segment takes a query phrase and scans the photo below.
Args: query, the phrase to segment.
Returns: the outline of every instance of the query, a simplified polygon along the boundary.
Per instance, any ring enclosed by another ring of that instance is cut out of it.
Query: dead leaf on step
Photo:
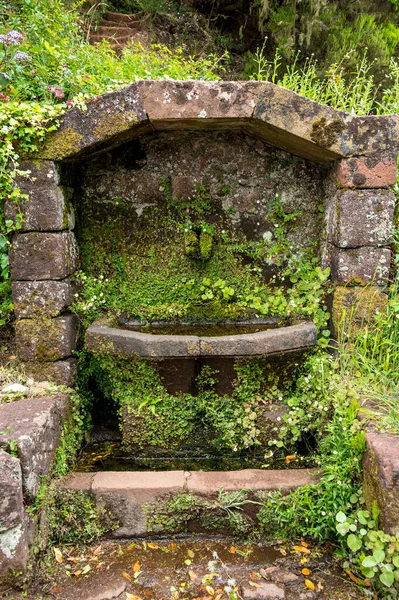
[[[105,561],[101,561],[103,562],[98,563],[95,568],[98,569],[105,565]]]
[[[300,564],[304,564],[309,561],[308,560],[306,557],[302,557],[300,561]]]
[[[324,589],[322,584],[319,581],[316,587],[317,592],[320,592],[324,590],[322,589]]]
[[[193,558],[194,558],[195,555],[193,551],[192,550],[188,550],[187,553],[188,557]]]
[[[232,546],[231,547],[229,551],[229,552],[235,554],[237,551],[236,547]]]
[[[73,575],[78,577],[79,576],[81,575],[82,571],[83,570],[77,570],[79,571],[75,571],[73,574]]]
[[[177,546],[175,542],[170,542],[169,547],[169,548],[171,552],[175,552],[177,548]]]
[[[133,566],[133,572],[136,573],[139,571],[141,567],[139,562],[137,561],[136,561]]]
[[[302,574],[306,576],[310,575],[311,571],[307,568],[303,568],[301,572]]]
[[[84,575],[88,573],[91,569],[91,568],[90,564],[85,564],[87,565],[83,568],[82,573],[82,575]]]
[[[147,545],[150,549],[159,549],[159,546],[157,545],[155,545],[149,542]]]
[[[306,548],[308,548],[308,543],[303,540],[301,540],[301,545]]]
[[[102,547],[101,543],[93,552],[93,556],[97,556],[101,551]]]
[[[364,585],[363,581],[356,577],[350,570],[346,569],[344,569],[345,572],[353,582],[360,586]]]
[[[214,589],[210,586],[206,586],[205,588],[207,592],[210,596],[214,596]]]
[[[295,550],[297,552],[306,554],[310,554],[310,550],[307,548],[303,546],[293,546],[293,550]]]
[[[124,578],[130,582],[132,581],[132,579],[130,575],[124,571],[121,572],[121,573]]]
[[[315,585],[314,584],[311,580],[307,579],[305,579],[304,584],[305,582],[305,586],[311,590],[313,590],[315,589]]]
[[[62,591],[64,589],[61,587],[56,587],[58,588],[53,588],[49,590],[50,593],[55,594],[56,594]]]
[[[296,456],[294,455],[288,455],[290,456],[286,456],[285,459],[286,464],[289,465],[291,461],[296,461],[298,460]]]
[[[282,555],[282,556],[286,556],[287,555],[287,551],[283,548],[280,548],[279,550]]]
[[[196,582],[198,579],[198,577],[194,571],[190,570],[189,570],[188,574],[189,574],[190,579],[192,582]]]
[[[78,557],[69,557],[66,559],[70,562],[71,562],[75,563],[80,561],[80,558]]]
[[[261,588],[262,586],[259,584],[253,581],[249,581],[249,585],[250,585],[257,588]]]
[[[63,561],[63,556],[61,550],[58,550],[60,549],[54,547],[53,550],[57,563],[61,564]]]
[[[126,592],[126,600],[142,600],[142,598],[133,594]]]
[[[214,597],[214,600],[220,600],[223,596],[223,592],[218,594]]]

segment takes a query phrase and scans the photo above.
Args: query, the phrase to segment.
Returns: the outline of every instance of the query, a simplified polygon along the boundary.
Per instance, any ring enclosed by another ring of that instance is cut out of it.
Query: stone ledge
[[[287,493],[295,488],[306,485],[312,485],[318,483],[319,477],[317,469],[296,469],[274,470],[247,469],[249,470],[218,472],[187,472],[187,490],[195,494],[203,496],[212,497],[217,495],[221,489],[228,491],[237,491],[243,489],[249,489],[254,492],[259,491],[267,491],[280,490]]]
[[[371,511],[373,501],[377,502],[380,513],[379,519],[381,528],[389,534],[396,535],[399,531],[399,436],[373,431],[369,431],[366,435],[366,452],[363,459],[364,472],[363,477],[364,493],[367,505]]]
[[[184,358],[220,356],[259,356],[277,354],[282,352],[304,350],[315,346],[317,342],[317,329],[311,321],[300,325],[296,325],[250,334],[243,334],[213,337],[203,337],[179,335],[163,335],[149,334],[99,325],[91,325],[86,331],[86,344],[89,350],[98,352],[127,357],[135,355],[150,358]]]
[[[396,183],[397,173],[397,166],[396,155],[376,153],[366,157],[359,157],[341,160],[336,167],[336,175],[338,186],[344,188],[350,187],[359,188],[388,188]]]
[[[45,319],[22,319],[16,322],[15,327],[15,338],[19,358],[26,361],[53,362],[68,358],[72,355],[73,350],[75,350],[78,336],[78,320],[75,314],[68,314],[68,315]]]
[[[316,484],[319,480],[318,470],[314,469],[297,469],[278,471],[254,470],[222,472],[186,472],[182,471],[134,472],[116,472],[72,473],[63,481],[63,486],[67,489],[83,491],[91,495],[98,506],[110,509],[119,518],[120,528],[112,533],[112,537],[147,536],[146,517],[142,505],[185,491],[213,500],[221,490],[230,491],[249,489],[253,491],[271,491],[280,489],[286,493],[300,486]]]
[[[52,470],[55,453],[59,443],[63,425],[69,413],[70,405],[70,396],[66,394],[58,394],[53,396],[39,397],[16,401],[0,405],[0,432],[8,429],[9,433],[0,433],[0,445],[4,445],[10,440],[17,442],[18,452],[22,470],[22,482],[25,500],[32,502],[40,484],[40,476]]]
[[[19,319],[35,317],[44,315],[50,317],[55,317],[67,310],[72,303],[76,285],[72,278],[60,281],[12,281],[12,291],[15,315]]]

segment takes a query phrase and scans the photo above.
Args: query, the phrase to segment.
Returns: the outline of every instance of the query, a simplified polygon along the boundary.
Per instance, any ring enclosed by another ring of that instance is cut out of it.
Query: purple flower
[[[20,32],[13,30],[12,30],[8,32],[8,33],[0,35],[0,43],[4,45],[3,46],[7,47],[8,46],[15,45],[17,46],[21,44],[23,40],[23,36]]]
[[[27,62],[31,60],[31,58],[26,52],[20,51],[19,50],[15,53],[14,58],[17,62]]]
[[[73,104],[73,100],[67,100],[66,103],[67,106],[72,106]]]

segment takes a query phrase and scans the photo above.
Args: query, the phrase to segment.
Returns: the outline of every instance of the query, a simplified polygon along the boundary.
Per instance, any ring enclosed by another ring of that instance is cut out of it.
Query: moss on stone
[[[93,131],[94,136],[99,140],[104,140],[114,136],[125,131],[138,123],[137,113],[133,111],[127,111],[122,113],[118,113],[111,115],[106,115],[99,119]]]
[[[35,157],[40,157],[40,159],[44,159],[61,160],[78,153],[81,149],[83,136],[70,127],[66,129],[62,129],[50,134],[42,147],[35,155]]]
[[[200,255],[202,260],[207,260],[211,257],[213,245],[213,237],[210,233],[202,232],[200,235],[199,241],[200,251]]]
[[[330,147],[336,142],[338,138],[345,128],[345,124],[341,120],[337,119],[334,120],[329,123],[327,121],[324,117],[319,120],[314,122],[312,126],[312,130],[310,136],[313,141],[321,146],[326,147]]]
[[[388,299],[387,295],[382,293],[377,286],[368,285],[363,287],[358,287],[338,286],[334,292],[333,299],[332,317],[333,329],[337,333],[343,326],[346,330],[350,329],[353,333],[362,328],[366,322],[371,327],[376,313],[386,311]]]

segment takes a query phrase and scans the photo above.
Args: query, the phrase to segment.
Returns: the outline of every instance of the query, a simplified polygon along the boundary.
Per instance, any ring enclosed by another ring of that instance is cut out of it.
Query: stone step
[[[143,13],[126,14],[122,13],[107,11],[104,16],[106,21],[111,21],[115,23],[126,25],[135,23],[139,22],[143,15]]]
[[[129,35],[124,35],[115,37],[111,37],[102,35],[92,34],[90,37],[90,43],[92,44],[97,43],[101,43],[104,39],[108,40],[111,46],[119,47],[124,45],[131,41],[135,41],[135,34],[133,33]]]
[[[125,27],[111,26],[101,25],[95,30],[95,34],[100,35],[104,37],[113,37],[117,36],[117,37],[121,36],[126,35],[126,36],[134,34],[136,32],[141,30],[140,25],[137,25],[137,27]]]
[[[220,491],[228,491],[250,490],[253,494],[257,492],[267,492],[281,490],[284,494],[301,486],[316,484],[319,480],[318,470],[312,469],[270,470],[249,469],[240,471],[210,472],[162,471],[112,472],[108,471],[91,473],[72,473],[64,481],[64,489],[88,492],[99,507],[112,511],[119,519],[120,527],[112,533],[112,537],[127,537],[146,536],[149,532],[143,507],[146,503],[160,502],[164,499],[185,492],[206,500],[215,501]],[[256,518],[257,505],[249,504],[251,508],[249,518]],[[193,523],[193,532],[202,532],[197,523]],[[155,533],[160,534],[164,531],[160,526]]]

